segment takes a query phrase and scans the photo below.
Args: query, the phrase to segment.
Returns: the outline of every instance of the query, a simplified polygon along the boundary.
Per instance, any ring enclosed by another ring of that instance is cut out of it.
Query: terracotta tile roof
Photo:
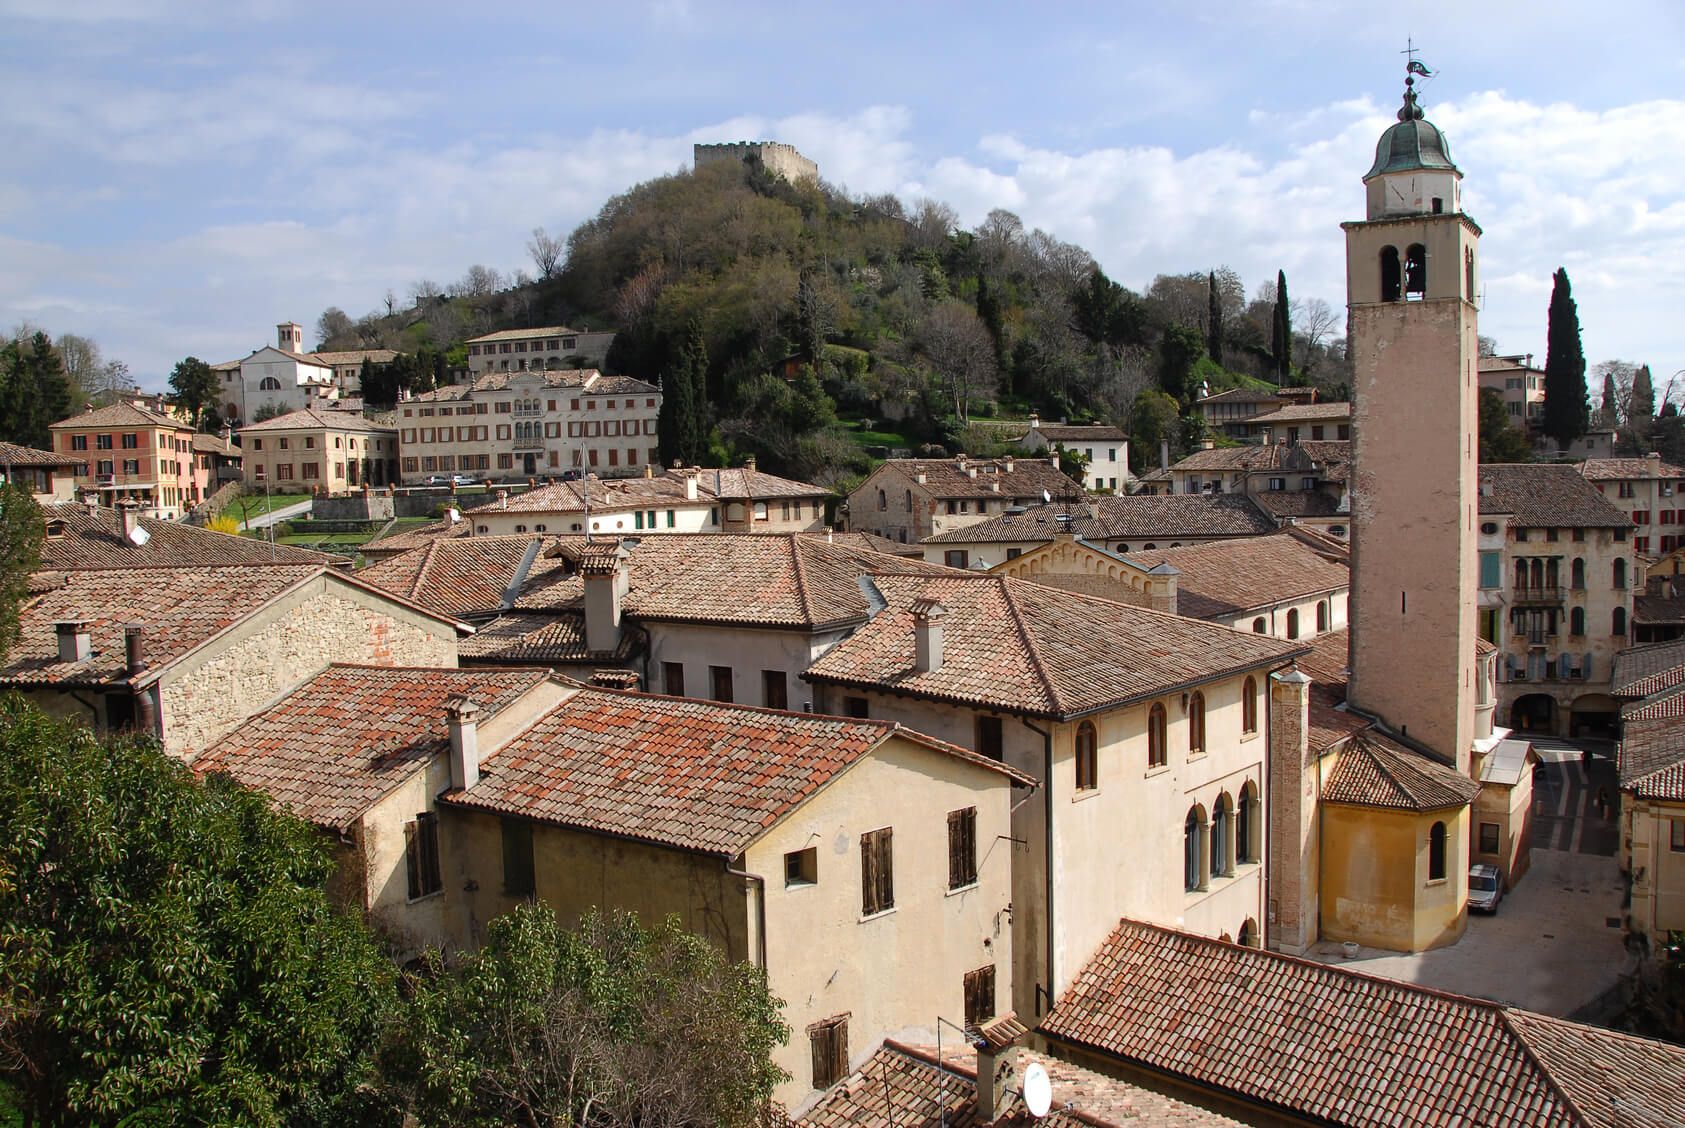
[[[356,573],[361,581],[403,597],[442,614],[458,617],[496,612],[513,603],[512,596],[525,581],[528,567],[550,539],[521,533],[513,536],[486,536],[462,538],[440,538],[410,552],[372,564]]]
[[[268,601],[324,573],[320,565],[147,569],[133,568],[63,573],[63,584],[29,599],[20,610],[20,637],[0,667],[0,685],[107,685],[132,681],[126,672],[124,626],[137,623],[145,628],[146,666],[136,681],[150,682],[163,670],[217,634],[257,611]],[[92,656],[84,662],[60,663],[55,623],[76,620],[89,622],[92,636]]]
[[[369,349],[365,350],[350,350],[318,351],[306,355],[322,364],[331,365],[361,364],[366,361],[380,364],[389,363],[401,355],[396,350],[386,349]]]
[[[815,484],[780,477],[746,467],[725,469],[693,468],[698,477],[699,492],[725,500],[792,498],[821,498],[831,496],[831,491]],[[683,483],[686,470],[669,467],[664,476]]]
[[[1620,709],[1622,720],[1657,720],[1685,716],[1685,684],[1675,684],[1640,699],[1625,702]]]
[[[106,428],[125,427],[167,428],[173,430],[190,432],[194,429],[179,420],[135,406],[127,402],[120,401],[105,407],[72,415],[51,425],[50,430],[108,427]]]
[[[430,391],[413,394],[409,399],[401,401],[397,406],[401,409],[404,405],[420,403],[433,403],[465,399],[470,386],[466,384],[448,384],[436,388]]]
[[[558,665],[598,664],[606,661],[621,662],[630,660],[640,649],[637,631],[623,631],[619,648],[612,655],[591,651],[587,645],[583,614],[577,612],[556,614],[535,612],[512,612],[483,624],[474,635],[459,641],[458,658],[465,663],[507,665],[553,664]]]
[[[859,489],[875,485],[883,475],[917,485],[917,474],[924,473],[926,480],[922,487],[937,499],[986,497],[1018,500],[1041,499],[1044,490],[1053,496],[1087,497],[1084,487],[1064,474],[1045,457],[1033,456],[996,459],[892,459],[880,465]]]
[[[467,808],[503,813],[700,852],[734,856],[854,763],[897,735],[1023,783],[1029,779],[991,760],[881,721],[854,720],[678,698],[582,688],[484,760],[479,784],[444,801]]]
[[[1621,697],[1642,698],[1685,682],[1685,638],[1631,647],[1615,653],[1611,675],[1611,693]]]
[[[537,378],[542,386],[549,388],[581,389],[600,377],[601,373],[595,369],[526,369],[503,372],[486,372],[475,378],[470,386],[472,391],[481,392],[501,390],[518,378]]]
[[[1623,714],[1623,730],[1617,758],[1621,788],[1632,791],[1641,798],[1685,801],[1685,707],[1685,690],[1670,691],[1648,715]]]
[[[1399,810],[1430,811],[1466,805],[1479,793],[1479,784],[1454,770],[1371,729],[1358,734],[1339,752],[1336,765],[1323,782],[1322,799],[1328,802]]]
[[[1308,711],[1308,746],[1310,751],[1320,753],[1371,727],[1371,721],[1340,708],[1345,701],[1348,678],[1349,648],[1349,631],[1343,628],[1317,636],[1310,641],[1311,652],[1297,660],[1298,669],[1312,679]]]
[[[1350,442],[1346,440],[1318,440],[1293,444],[1285,443],[1251,444],[1196,450],[1168,468],[1173,472],[1246,472],[1253,473],[1277,470],[1294,473],[1309,473],[1331,465],[1342,466],[1350,461]],[[1252,423],[1263,417],[1253,417]]]
[[[975,1051],[947,1052],[940,1059],[933,1048],[910,1045],[890,1039],[885,1041],[856,1071],[826,1092],[820,1101],[793,1122],[803,1128],[877,1128],[894,1125],[947,1125],[951,1128],[982,1128],[985,1124],[1026,1128],[1039,1124],[1057,1128],[1092,1126],[1127,1128],[1172,1128],[1176,1126],[1238,1126],[1241,1122],[1128,1082],[1117,1080],[1044,1055],[1034,1057],[1046,1069],[1053,1088],[1052,1110],[1039,1120],[1031,1115],[1016,1090],[1010,1089],[994,1121],[979,1121],[976,1105]],[[1019,1049],[1012,1052],[1021,1070],[1026,1055]]]
[[[863,686],[932,699],[955,701],[1040,716],[1067,717],[1113,707],[1250,668],[1278,664],[1307,648],[1205,622],[1123,605],[1004,576],[954,573],[944,577],[879,575],[872,580],[888,607],[815,662],[803,676],[813,682]],[[914,667],[913,603],[933,598],[948,611],[943,626],[944,660],[938,670],[920,674]]]
[[[1250,495],[1255,504],[1275,519],[1312,517],[1319,518],[1345,517],[1340,511],[1338,498],[1321,490],[1272,490],[1258,492]]]
[[[374,803],[435,757],[447,753],[446,704],[451,697],[466,696],[479,705],[481,724],[550,677],[545,670],[475,670],[334,665],[206,750],[193,764],[197,773],[221,772],[262,791],[313,823],[343,831]]]
[[[1042,423],[1034,429],[1050,442],[1084,443],[1126,442],[1129,436],[1121,429],[1115,426],[1095,424],[1088,425],[1050,424]],[[1027,437],[1027,433],[1016,438]]]
[[[687,500],[683,480],[669,477],[646,478],[640,477],[603,479],[591,475],[582,479],[558,482],[509,497],[506,504],[493,500],[463,512],[466,520],[479,513],[583,514],[589,495],[589,507],[597,513],[651,506],[707,508],[714,503],[710,497],[700,492],[695,500]]]
[[[239,428],[239,434],[258,433],[271,431],[320,429],[369,433],[395,434],[396,430],[393,426],[372,421],[358,414],[314,408],[304,408]]]
[[[647,395],[660,393],[659,387],[646,381],[626,375],[600,376],[597,381],[590,383],[583,393],[589,396],[602,395]]]
[[[1578,466],[1584,477],[1592,481],[1637,480],[1652,479],[1676,479],[1685,478],[1685,469],[1664,461],[1652,462],[1649,458],[1632,458],[1588,459]]]
[[[1174,495],[1102,496],[1067,506],[1058,502],[1030,507],[1020,514],[1006,514],[974,525],[924,538],[923,544],[967,544],[1042,542],[1066,531],[1095,543],[1110,540],[1171,540],[1188,537],[1227,537],[1252,536],[1274,531],[1278,525],[1245,495],[1178,494]],[[1068,512],[1072,519],[1067,525],[1058,518]]]
[[[548,326],[528,329],[513,329],[498,331],[468,339],[469,343],[500,342],[505,341],[524,340],[539,337],[574,335],[601,331],[580,330],[562,326]]]
[[[866,551],[893,556],[923,560],[923,551],[918,545],[898,542],[870,532],[846,532],[834,531],[830,533],[820,532],[808,532],[800,534],[858,551]]]
[[[79,457],[67,454],[58,454],[8,442],[0,442],[0,466],[21,466],[62,467],[84,465],[89,460],[86,455]]]
[[[41,568],[66,571],[173,567],[196,568],[243,566],[345,564],[344,559],[313,551],[281,545],[273,546],[252,538],[233,536],[179,522],[138,516],[138,525],[150,535],[145,545],[137,545],[121,535],[118,513],[109,507],[93,511],[79,503],[58,503],[41,507],[52,533],[42,545]]]
[[[360,549],[361,554],[370,561],[383,560],[414,549],[424,547],[441,538],[467,537],[472,535],[472,525],[465,521],[451,522],[442,520],[404,530],[369,542]]]
[[[214,435],[200,432],[194,434],[192,440],[192,448],[195,452],[216,454],[225,457],[239,459],[243,457],[242,449],[220,435]]]
[[[1251,417],[1247,422],[1254,425],[1268,425],[1331,420],[1335,421],[1349,420],[1351,416],[1351,403],[1288,404],[1272,412]]]
[[[1349,589],[1350,566],[1330,560],[1293,536],[1277,534],[1172,548],[1133,551],[1126,558],[1148,569],[1164,563],[1177,569],[1178,614],[1207,619],[1241,614],[1253,608]]]
[[[1634,595],[1632,617],[1634,624],[1649,625],[1685,625],[1685,577],[1676,576],[1652,576],[1647,579],[1644,591]]]
[[[1507,513],[1513,515],[1515,525],[1525,527],[1587,527],[1632,528],[1631,520],[1585,479],[1575,466],[1566,464],[1486,464],[1478,467],[1482,492],[1479,510],[1483,513]]]
[[[1124,920],[1039,1028],[1046,1036],[1254,1103],[1269,1112],[1359,1128],[1404,1125],[1432,1128],[1480,1124],[1493,1128],[1660,1123],[1681,1113],[1678,1079],[1685,1074],[1685,1048],[1640,1039],[1286,956]]]

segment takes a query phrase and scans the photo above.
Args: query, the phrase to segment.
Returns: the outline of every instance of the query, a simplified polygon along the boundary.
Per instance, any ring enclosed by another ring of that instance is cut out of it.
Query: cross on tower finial
[[[1408,55],[1407,72],[1410,70],[1409,63],[1414,63],[1417,50],[1413,46],[1413,38],[1407,36],[1407,47],[1405,51],[1399,52]]]

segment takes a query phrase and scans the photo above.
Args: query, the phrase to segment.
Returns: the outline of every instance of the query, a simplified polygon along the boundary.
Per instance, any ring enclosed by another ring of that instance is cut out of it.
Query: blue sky
[[[271,341],[277,320],[313,323],[328,305],[359,315],[422,277],[448,284],[474,262],[515,270],[532,227],[565,233],[629,184],[687,165],[692,142],[761,137],[793,142],[848,191],[946,199],[970,226],[996,206],[1094,253],[1111,276],[1141,289],[1157,274],[1232,265],[1252,291],[1283,267],[1295,295],[1344,304],[1343,220],[1361,217],[1361,176],[1397,103],[1407,35],[1438,74],[1423,94],[1465,174],[1465,207],[1485,229],[1483,330],[1508,351],[1543,354],[1550,271],[1566,265],[1576,285],[1588,359],[1650,362],[1660,381],[1685,365],[1680,312],[1685,296],[1685,99],[1685,9],[1673,2],[1356,4],[1294,0],[1160,4],[741,3],[501,4],[0,0],[0,322],[89,335],[153,387],[184,354],[223,361]]]

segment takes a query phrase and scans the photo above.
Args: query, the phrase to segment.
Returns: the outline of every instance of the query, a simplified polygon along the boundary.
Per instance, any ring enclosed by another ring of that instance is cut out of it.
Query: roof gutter
[[[752,884],[755,888],[756,913],[757,917],[756,955],[756,963],[764,979],[767,972],[766,884],[764,877],[733,866],[728,860],[725,865],[725,873],[743,879],[746,887]]]

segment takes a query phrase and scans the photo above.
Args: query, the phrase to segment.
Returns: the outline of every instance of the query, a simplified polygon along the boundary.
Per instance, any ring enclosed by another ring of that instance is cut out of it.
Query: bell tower
[[[1478,478],[1477,459],[1478,355],[1476,289],[1479,228],[1461,209],[1460,178],[1443,134],[1425,118],[1409,76],[1397,121],[1379,139],[1373,166],[1365,176],[1366,219],[1342,224],[1347,240],[1348,328],[1353,369],[1352,600],[1348,703],[1468,774],[1474,733]]]

